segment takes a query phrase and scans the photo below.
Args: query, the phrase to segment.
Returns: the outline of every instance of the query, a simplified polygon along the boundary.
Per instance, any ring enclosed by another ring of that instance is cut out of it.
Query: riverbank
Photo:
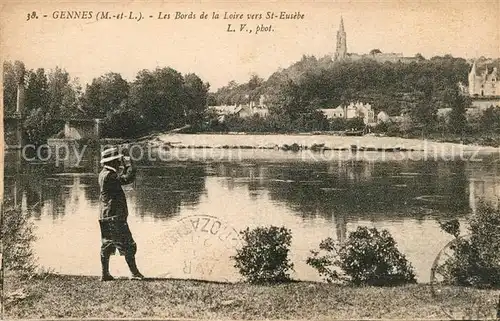
[[[388,288],[343,286],[323,283],[299,282],[275,285],[253,285],[241,283],[221,283],[189,280],[167,279],[154,279],[143,281],[133,281],[126,279],[121,279],[111,282],[100,282],[97,277],[48,274],[42,279],[34,279],[23,281],[8,276],[5,281],[5,291],[7,295],[5,310],[5,318],[26,318],[33,319],[56,318],[183,318],[210,319],[317,319],[448,319],[447,309],[462,309],[470,306],[474,302],[481,302],[487,306],[482,308],[490,318],[495,316],[497,295],[495,291],[455,288],[451,288],[447,297],[442,302],[433,297],[430,285],[422,284]]]
[[[438,152],[445,154],[458,153],[462,152],[467,153],[479,152],[490,153],[498,152],[498,148],[489,146],[469,145],[464,144],[415,139],[410,139],[395,137],[355,136],[313,135],[309,133],[288,135],[276,134],[258,134],[230,133],[228,134],[165,134],[158,136],[157,143],[165,143],[174,148],[229,148],[262,149],[301,150],[307,149],[320,151],[325,150],[352,150],[377,151],[420,151],[433,153]]]

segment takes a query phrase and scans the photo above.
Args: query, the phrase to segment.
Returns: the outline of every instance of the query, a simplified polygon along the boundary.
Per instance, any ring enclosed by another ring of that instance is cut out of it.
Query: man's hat
[[[113,160],[121,158],[123,156],[119,151],[117,147],[113,147],[111,148],[105,149],[101,154],[101,159],[100,163],[103,164]]]

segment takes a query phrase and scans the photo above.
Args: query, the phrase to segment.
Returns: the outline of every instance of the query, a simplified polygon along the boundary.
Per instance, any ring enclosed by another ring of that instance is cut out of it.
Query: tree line
[[[102,135],[106,137],[119,137],[126,138],[158,131],[162,131],[190,124],[195,131],[200,130],[206,113],[209,84],[204,82],[194,73],[184,75],[172,68],[158,68],[154,70],[140,70],[132,82],[127,81],[118,73],[110,72],[94,79],[83,89],[76,79],[72,79],[64,69],[57,67],[53,70],[47,71],[42,68],[27,70],[23,62],[17,61],[13,63],[6,61],[4,65],[4,102],[5,114],[12,114],[16,109],[17,84],[22,83],[25,88],[24,114],[23,129],[28,142],[38,144],[44,143],[46,139],[61,132],[65,119],[78,118],[103,118]]]
[[[132,137],[157,131],[162,131],[190,124],[194,132],[205,131],[289,132],[302,131],[341,130],[365,125],[359,120],[328,120],[318,108],[332,108],[355,101],[361,101],[372,105],[376,113],[383,111],[392,116],[401,116],[402,122],[382,124],[378,130],[396,135],[419,135],[479,133],[486,130],[500,133],[500,119],[494,109],[489,110],[485,115],[467,119],[465,110],[471,106],[470,99],[459,90],[458,83],[467,85],[470,66],[466,60],[448,55],[426,59],[418,54],[418,61],[410,63],[381,63],[371,59],[337,62],[328,57],[318,58],[304,55],[301,59],[287,68],[278,70],[266,80],[254,74],[247,82],[240,84],[233,81],[214,92],[209,92],[210,86],[194,73],[184,75],[169,67],[139,71],[133,81],[127,81],[118,73],[110,72],[96,78],[84,88],[63,69],[57,67],[53,70],[47,71],[42,68],[27,70],[22,62],[4,62],[4,106],[7,113],[15,110],[16,88],[18,81],[23,80],[26,88],[26,95],[24,128],[29,141],[42,142],[62,129],[61,119],[72,117],[103,118],[102,135],[109,137]],[[208,106],[258,103],[263,96],[269,111],[267,118],[258,116],[242,119],[236,116],[227,117],[223,122]],[[437,115],[440,108],[450,108],[451,112],[445,117]],[[492,65],[498,66],[500,60],[496,59]]]
[[[423,136],[427,137],[448,136],[480,135],[486,132],[496,134],[500,133],[500,123],[496,119],[496,110],[492,107],[483,114],[467,115],[466,110],[471,107],[471,99],[462,92],[458,85],[460,83],[467,87],[470,65],[464,58],[457,58],[450,55],[438,56],[427,59],[417,53],[417,61],[409,63],[378,62],[368,58],[352,62],[347,61],[335,62],[329,57],[318,58],[304,55],[301,59],[287,68],[277,71],[266,80],[253,76],[248,83],[239,84],[232,82],[212,94],[209,102],[216,104],[240,104],[252,97],[264,95],[271,112],[267,120],[256,117],[244,120],[230,117],[227,128],[248,131],[284,131],[345,130],[354,127],[363,127],[363,123],[358,120],[352,121],[337,119],[327,121],[324,115],[318,112],[318,108],[331,108],[357,101],[371,104],[376,114],[382,110],[390,116],[399,116],[399,121],[382,124],[373,130],[387,133],[397,136]],[[482,57],[478,61],[479,66],[500,67],[500,59],[493,60]],[[444,108],[452,109],[447,115],[439,115],[438,110]]]

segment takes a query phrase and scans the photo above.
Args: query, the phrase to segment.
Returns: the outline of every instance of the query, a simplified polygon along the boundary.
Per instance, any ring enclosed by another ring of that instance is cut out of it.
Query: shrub
[[[293,263],[290,262],[288,255],[292,237],[290,230],[282,227],[269,226],[271,227],[258,227],[251,230],[248,228],[240,232],[242,236],[243,244],[242,248],[237,250],[237,254],[231,258],[235,261],[235,267],[239,269],[240,274],[244,276],[248,282],[254,283],[275,282],[285,282],[290,280],[289,274],[289,270],[293,270]]]
[[[33,224],[29,219],[28,214],[23,212],[19,207],[10,207],[4,209],[3,214],[2,234],[3,250],[3,255],[4,267],[6,271],[15,272],[25,275],[30,275],[34,273],[36,268],[34,255],[32,249],[32,243],[34,242],[35,238],[33,231]]]
[[[403,254],[397,249],[395,241],[387,230],[383,230],[380,233],[376,228],[358,227],[357,230],[351,233],[345,243],[339,243],[330,238],[323,240],[320,245],[320,250],[327,253],[321,256],[319,251],[311,251],[312,256],[307,259],[307,263],[318,270],[319,274],[328,282],[341,281],[347,281],[356,285],[374,285],[378,286],[387,285],[395,285],[409,283],[416,283],[415,275],[412,267]]]
[[[440,224],[443,230],[455,236],[455,239],[449,248],[454,252],[444,263],[436,268],[443,278],[444,283],[452,285],[472,286],[481,288],[496,287],[500,287],[500,210],[480,201],[476,213],[468,218],[469,232],[468,237],[460,237],[456,231],[457,227],[450,232],[446,227],[451,224]],[[459,224],[458,221],[454,221],[453,225]]]

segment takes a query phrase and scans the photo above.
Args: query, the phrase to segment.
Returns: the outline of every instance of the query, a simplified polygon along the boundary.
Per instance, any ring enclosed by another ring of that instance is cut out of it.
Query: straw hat
[[[113,160],[121,158],[123,156],[119,151],[117,147],[111,147],[113,148],[108,148],[101,152],[101,159],[100,163],[103,164]]]

